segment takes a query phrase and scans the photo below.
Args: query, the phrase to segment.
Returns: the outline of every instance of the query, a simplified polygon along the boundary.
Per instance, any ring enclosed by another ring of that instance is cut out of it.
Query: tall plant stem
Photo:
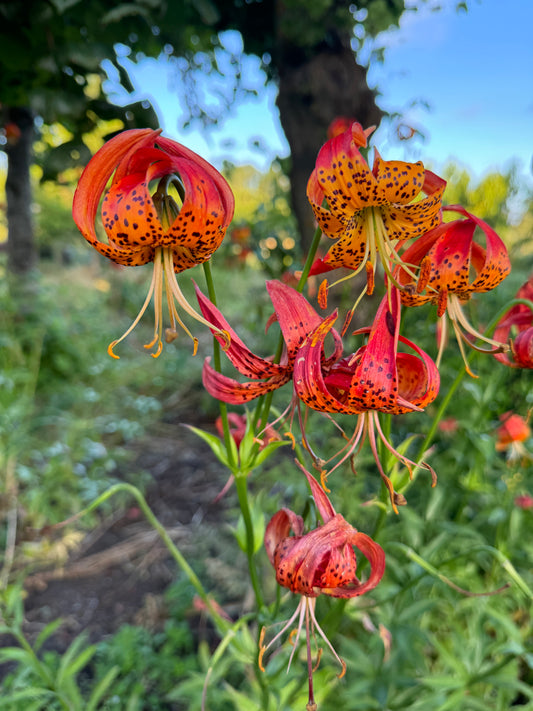
[[[235,478],[237,492],[239,503],[245,526],[246,536],[246,552],[250,577],[256,600],[258,610],[264,607],[264,602],[254,557],[254,534],[253,523],[250,510],[248,496],[247,477],[247,473],[239,473]]]
[[[241,472],[234,455],[235,450],[229,426],[226,403],[219,401],[224,437],[224,441],[228,458],[229,467],[234,474],[239,503],[245,526],[246,536],[246,552],[250,577],[256,600],[257,608],[261,609],[264,605],[262,593],[254,558],[254,532],[248,497],[247,477],[250,472]],[[209,262],[205,262],[203,266],[210,300],[216,305],[216,296],[212,274]],[[214,339],[214,350],[213,363],[216,371],[221,373],[220,346],[218,340]]]
[[[228,415],[226,403],[220,400],[219,403],[220,413],[223,429],[223,436],[228,458],[229,467],[233,472],[237,467],[237,463],[234,453],[234,449],[228,419]],[[211,268],[209,260],[203,263],[203,267],[209,298],[216,307],[216,295]],[[214,369],[221,374],[221,368],[220,345],[216,338],[213,338],[213,363]]]

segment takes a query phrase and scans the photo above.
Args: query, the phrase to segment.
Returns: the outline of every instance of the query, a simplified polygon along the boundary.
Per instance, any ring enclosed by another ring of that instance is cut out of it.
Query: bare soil
[[[102,521],[96,529],[89,532],[80,546],[64,566],[30,575],[26,580],[25,631],[31,641],[47,623],[60,617],[65,621],[46,645],[62,653],[77,635],[85,631],[93,643],[113,634],[124,623],[139,624],[155,630],[166,617],[161,595],[177,575],[177,566],[133,500],[130,505]],[[176,423],[161,422],[141,441],[135,442],[131,469],[150,473],[151,482],[146,493],[148,504],[193,566],[201,559],[202,568],[219,583],[224,581],[224,550],[230,550],[225,544],[230,538],[224,519],[226,510],[234,504],[234,494],[230,491],[220,502],[214,502],[227,478],[227,472],[218,462],[205,443],[189,430]],[[237,576],[227,575],[228,586],[222,593],[226,599],[243,597],[243,589],[231,589],[236,578],[243,580],[245,576]],[[208,579],[205,586],[209,589],[212,582]]]

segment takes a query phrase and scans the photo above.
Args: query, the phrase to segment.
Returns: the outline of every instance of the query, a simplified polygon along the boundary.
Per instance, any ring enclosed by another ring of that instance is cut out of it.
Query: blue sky
[[[408,123],[425,134],[425,140],[418,138],[398,143],[391,128],[383,125],[375,140],[384,158],[421,159],[437,168],[450,159],[458,161],[478,177],[490,170],[503,170],[513,161],[518,161],[524,173],[530,176],[533,150],[533,42],[531,38],[533,23],[533,0],[468,0],[468,12],[455,12],[455,0],[441,0],[442,9],[437,12],[427,9],[403,14],[400,29],[386,33],[378,39],[387,46],[384,64],[372,63],[368,75],[370,84],[380,91],[379,103],[384,109],[404,112]],[[149,98],[156,108],[166,135],[178,140],[218,165],[224,157],[235,162],[251,162],[265,166],[270,158],[252,147],[253,140],[259,137],[275,154],[286,155],[288,149],[280,129],[275,104],[275,90],[265,91],[260,99],[248,101],[235,109],[222,125],[202,136],[198,127],[188,131],[178,130],[180,109],[172,83],[171,65],[165,60],[147,60],[134,71],[132,77],[140,98]],[[252,61],[247,68],[253,81],[258,78],[257,65]],[[428,103],[429,110],[420,104],[411,105],[418,100]]]

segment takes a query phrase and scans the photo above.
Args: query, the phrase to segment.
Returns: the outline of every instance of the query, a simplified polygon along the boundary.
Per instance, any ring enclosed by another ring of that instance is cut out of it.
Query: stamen
[[[420,269],[418,278],[416,286],[416,292],[419,294],[424,291],[429,281],[430,276],[431,272],[431,258],[427,255],[423,257],[420,263]]]
[[[438,291],[437,302],[437,315],[439,318],[443,316],[447,310],[448,300],[448,293],[447,289],[442,289]]]
[[[322,469],[320,472],[320,480],[322,488],[326,494],[331,493],[331,491],[327,486],[326,481],[327,483],[328,473],[326,469]]]
[[[303,597],[300,603],[288,621],[284,624],[282,628],[267,645],[263,645],[267,627],[263,627],[260,634],[259,643],[259,648],[258,665],[261,671],[265,671],[263,660],[265,654],[268,650],[286,631],[293,623],[295,619],[301,612],[300,608],[302,607],[304,601]]]
[[[367,261],[365,266],[366,270],[367,280],[367,287],[366,293],[369,297],[373,294],[374,288],[374,269],[373,265],[371,261]]]
[[[328,283],[327,279],[324,279],[319,286],[317,298],[320,308],[324,310],[327,308],[328,290]]]
[[[368,437],[372,452],[377,466],[383,481],[389,492],[390,501],[395,514],[399,513],[394,499],[395,497],[395,491],[392,483],[389,477],[385,473],[378,454],[377,449],[374,429],[375,419],[377,419],[377,413],[372,411],[369,415],[368,428]],[[373,414],[376,417],[372,417]]]
[[[320,626],[316,618],[315,613],[316,598],[311,598],[308,602],[309,611],[313,625],[317,629],[319,634],[326,643],[328,647],[337,661],[342,667],[341,672],[337,676],[337,678],[341,678],[345,675],[346,671],[346,663],[340,657],[329,640]]]
[[[444,316],[441,317],[437,326],[438,340],[438,352],[437,357],[435,361],[437,368],[440,369],[440,366],[445,347],[446,347],[448,330],[448,319]],[[440,327],[440,334],[439,331],[439,325]]]
[[[215,335],[221,338],[224,342],[222,346],[223,350],[227,350],[230,344],[230,336],[228,332],[217,328],[207,320],[192,307],[186,299],[181,290],[175,277],[174,267],[172,257],[171,248],[163,248],[164,268],[167,288],[180,306],[193,318],[211,329],[215,331]],[[194,342],[194,355],[197,351],[198,341],[184,325],[180,320],[180,325]],[[177,312],[173,306],[174,317],[177,317]]]
[[[115,359],[121,358],[113,352],[113,348],[121,342],[132,332],[139,322],[144,314],[150,302],[156,286],[156,283],[159,284],[158,278],[158,274],[161,270],[161,263],[160,256],[157,251],[154,260],[154,267],[150,286],[144,303],[139,313],[131,325],[119,339],[112,341],[108,347],[107,351],[110,356]]]
[[[457,320],[463,327],[466,331],[484,342],[494,346],[497,350],[491,352],[505,352],[509,350],[509,346],[500,342],[485,336],[476,330],[468,321],[460,304],[458,297],[455,295],[450,295],[450,305],[448,309],[451,318]]]

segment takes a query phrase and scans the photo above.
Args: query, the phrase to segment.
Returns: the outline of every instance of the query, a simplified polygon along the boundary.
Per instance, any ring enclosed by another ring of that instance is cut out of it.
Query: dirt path
[[[61,653],[81,631],[87,631],[93,643],[115,632],[122,624],[129,623],[155,628],[164,616],[161,606],[161,595],[176,576],[176,565],[155,532],[132,500],[130,507],[118,511],[95,530],[88,533],[81,546],[62,569],[44,571],[29,577],[25,585],[28,595],[25,604],[26,633],[33,640],[45,624],[59,617],[65,621],[48,645]],[[231,491],[220,503],[213,503],[227,477],[227,473],[200,439],[186,428],[175,424],[159,423],[156,429],[135,445],[131,469],[148,471],[153,479],[147,491],[148,504],[193,566],[199,559],[207,570],[225,565],[219,549],[229,534],[224,532],[224,511],[235,503]]]

